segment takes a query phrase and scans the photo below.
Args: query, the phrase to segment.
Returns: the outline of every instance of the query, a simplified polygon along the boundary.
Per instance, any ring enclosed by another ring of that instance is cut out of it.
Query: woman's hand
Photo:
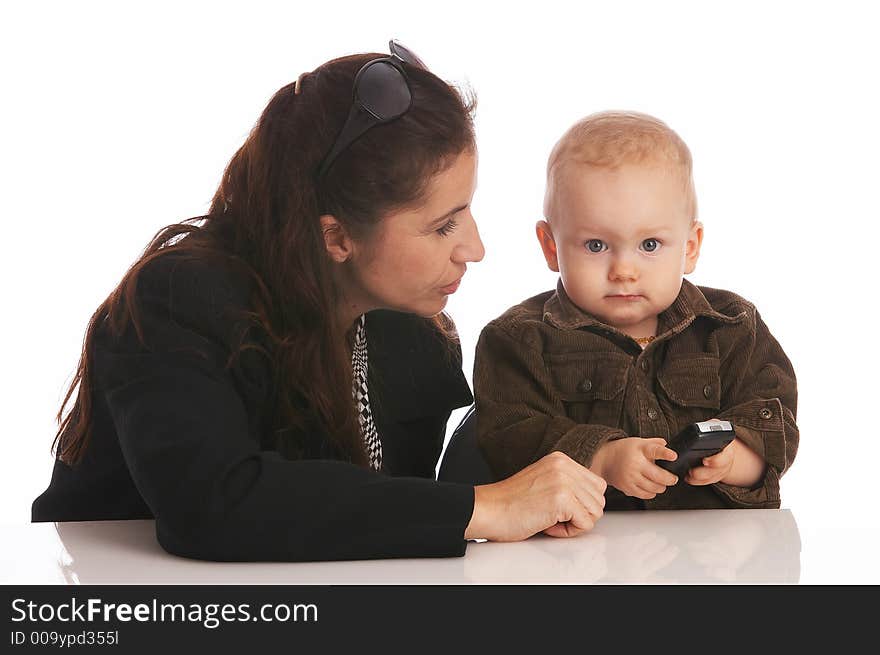
[[[666,441],[662,438],[630,437],[607,442],[594,454],[591,469],[606,480],[612,486],[629,496],[645,499],[652,499],[658,494],[665,492],[666,488],[677,483],[678,479],[675,475],[656,465],[655,460],[673,461],[678,457],[674,451],[666,447]]]
[[[557,537],[570,537],[591,530],[603,513],[606,483],[603,479],[561,452],[553,452],[505,480],[492,484],[475,487],[474,511],[464,534],[466,539],[483,538],[495,541],[520,541],[540,532]]]

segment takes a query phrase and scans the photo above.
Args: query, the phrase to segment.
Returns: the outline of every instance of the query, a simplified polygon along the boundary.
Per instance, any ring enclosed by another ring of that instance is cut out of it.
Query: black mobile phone
[[[686,475],[690,469],[700,465],[702,459],[718,453],[730,443],[735,437],[734,426],[728,421],[711,420],[689,424],[670,441],[667,446],[676,452],[678,457],[675,461],[655,460],[657,465],[682,478]]]

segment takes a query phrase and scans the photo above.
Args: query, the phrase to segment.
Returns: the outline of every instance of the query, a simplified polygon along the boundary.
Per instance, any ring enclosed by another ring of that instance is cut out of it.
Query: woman
[[[158,541],[170,553],[213,560],[310,560],[463,555],[467,538],[519,540],[541,531],[565,537],[590,529],[602,513],[604,482],[562,454],[551,455],[506,481],[477,487],[433,480],[450,410],[471,403],[453,327],[441,312],[471,262],[480,261],[484,250],[469,208],[476,181],[476,150],[470,109],[455,90],[427,71],[413,54],[392,41],[392,56],[356,55],[331,61],[275,93],[249,137],[230,162],[207,215],[164,228],[90,320],[77,373],[64,404],[74,400],[56,435],[57,460],[49,488],[33,504],[34,521],[155,518]]]

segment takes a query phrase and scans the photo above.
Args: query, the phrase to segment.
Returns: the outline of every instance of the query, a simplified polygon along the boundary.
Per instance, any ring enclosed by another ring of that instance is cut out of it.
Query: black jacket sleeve
[[[274,451],[261,450],[240,395],[226,365],[230,354],[229,307],[241,303],[235,286],[208,273],[187,267],[156,283],[147,281],[139,292],[143,344],[133,336],[103,341],[95,351],[97,386],[108,408],[126,464],[136,487],[156,519],[157,539],[168,552],[189,557],[216,560],[316,560],[456,556],[465,553],[463,534],[473,509],[473,487],[410,477],[393,478],[335,460],[286,460]]]

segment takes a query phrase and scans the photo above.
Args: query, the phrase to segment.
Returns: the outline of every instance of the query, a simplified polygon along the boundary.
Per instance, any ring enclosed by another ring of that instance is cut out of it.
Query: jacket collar
[[[658,338],[680,332],[686,328],[698,317],[704,317],[721,323],[732,324],[741,322],[745,317],[744,313],[731,316],[723,314],[714,309],[700,289],[683,278],[681,289],[673,304],[658,316]],[[567,295],[560,277],[556,290],[545,303],[543,309],[543,321],[559,329],[602,328],[606,331],[621,332],[580,309]]]
[[[456,408],[472,404],[473,397],[462,370],[462,356],[459,344],[451,344],[422,318],[413,315],[386,310],[375,310],[366,314],[366,329],[369,364],[369,381],[370,399],[374,417],[396,422],[439,416]]]

